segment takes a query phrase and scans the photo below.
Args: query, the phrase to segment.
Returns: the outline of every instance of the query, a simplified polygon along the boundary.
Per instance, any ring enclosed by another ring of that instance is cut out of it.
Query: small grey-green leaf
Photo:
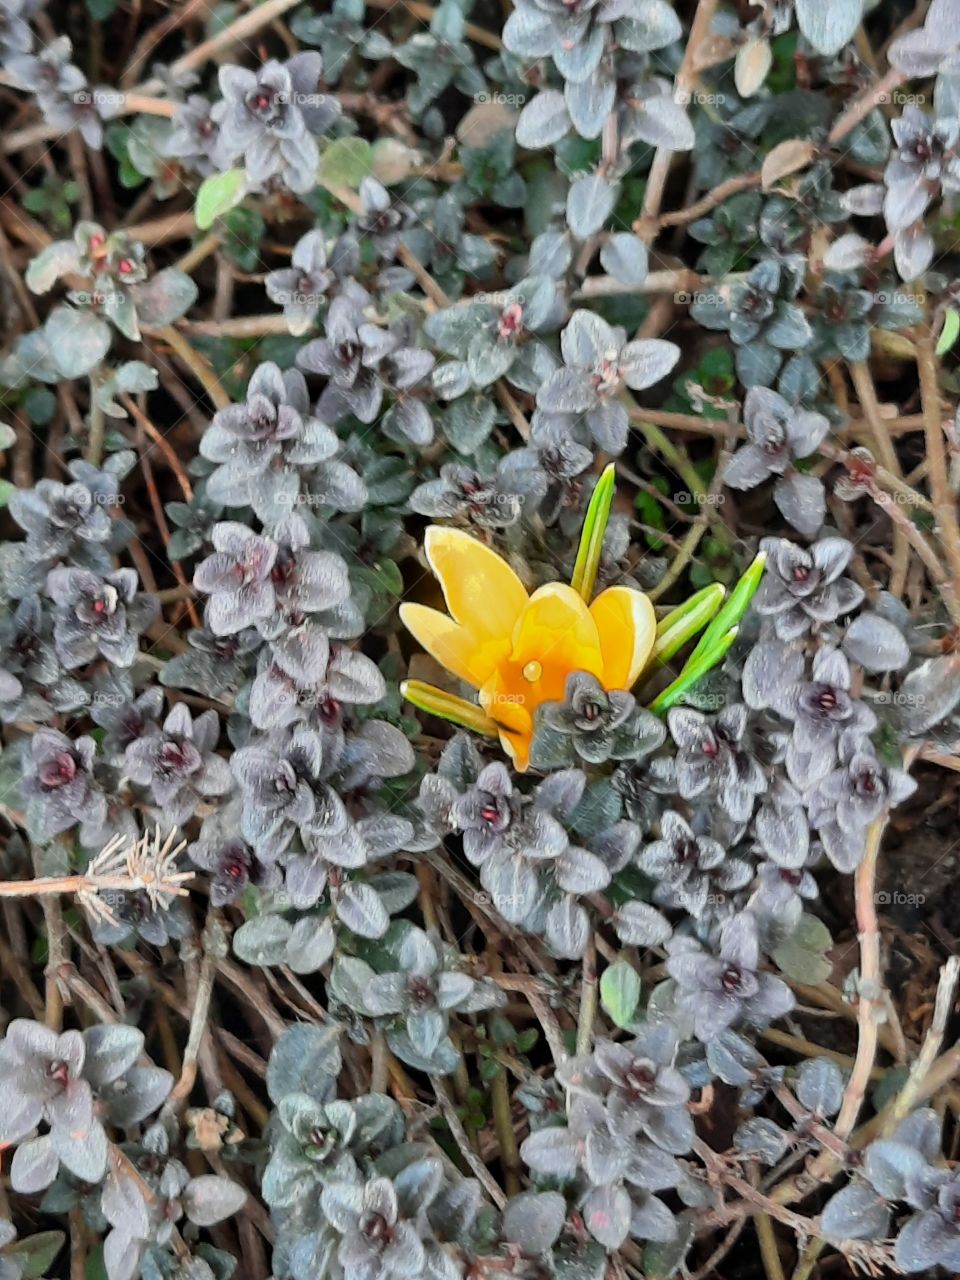
[[[76,246],[72,240],[55,242],[49,245],[29,262],[24,278],[28,288],[34,293],[46,293],[61,276],[79,268],[79,254]]]
[[[82,377],[93,371],[106,355],[111,343],[111,329],[104,320],[90,312],[61,305],[54,309],[49,316],[44,327],[44,334],[57,369],[64,378],[70,379]]]
[[[243,1186],[225,1177],[214,1175],[202,1175],[190,1180],[181,1195],[181,1202],[187,1218],[197,1226],[211,1226],[222,1221],[240,1210],[247,1198],[247,1192]]]
[[[195,206],[195,219],[199,229],[208,230],[216,220],[236,206],[246,193],[246,170],[241,168],[212,175],[204,180],[198,191]]]
[[[863,0],[796,0],[796,11],[798,24],[802,33],[818,53],[830,57],[836,54],[854,35],[862,17]]]
[[[304,974],[315,972],[327,962],[333,953],[335,942],[335,935],[332,923],[328,917],[322,920],[315,916],[303,916],[294,925],[286,944],[286,955],[290,967],[295,973]]]
[[[319,176],[324,185],[342,186],[354,190],[358,189],[362,181],[372,173],[374,161],[373,149],[370,143],[363,139],[355,136],[348,136],[331,142],[324,151],[320,159]]]
[[[364,938],[379,938],[385,933],[389,924],[389,916],[376,890],[371,885],[360,882],[348,882],[341,889],[336,901],[336,910],[338,918],[353,932]]]
[[[623,1028],[628,1026],[633,1019],[639,1002],[641,991],[641,980],[634,967],[625,961],[617,961],[605,970],[600,979],[600,993],[602,1006],[616,1026]]]
[[[622,284],[636,287],[642,285],[648,273],[648,253],[645,245],[634,233],[615,233],[603,245],[600,252],[600,262],[606,272]]]
[[[329,1024],[322,1027],[301,1023],[288,1028],[275,1043],[268,1062],[266,1080],[267,1090],[272,1101],[277,1104],[287,1093],[302,1092],[320,1102],[329,1101],[342,1065],[339,1043],[340,1027],[336,1024]]]
[[[233,946],[235,954],[247,963],[263,967],[287,963],[287,947],[292,931],[292,925],[280,915],[265,914],[246,921],[233,936]]]
[[[610,183],[601,174],[591,174],[577,179],[572,185],[568,194],[566,207],[567,221],[571,231],[582,241],[601,229],[613,210],[619,187]]]
[[[197,286],[189,275],[175,268],[169,268],[158,273],[133,291],[139,321],[146,326],[161,326],[169,324],[183,315],[195,303],[198,293]]]

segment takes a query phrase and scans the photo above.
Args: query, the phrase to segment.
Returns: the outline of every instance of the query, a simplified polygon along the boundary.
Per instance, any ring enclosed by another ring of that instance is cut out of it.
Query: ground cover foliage
[[[576,1280],[938,1274],[960,1269],[956,907],[950,892],[960,751],[960,462],[957,251],[960,144],[960,2],[662,0],[352,0],[203,4],[193,0],[5,0],[0,15],[0,300],[5,320],[0,365],[0,724],[0,1280],[339,1280]]]

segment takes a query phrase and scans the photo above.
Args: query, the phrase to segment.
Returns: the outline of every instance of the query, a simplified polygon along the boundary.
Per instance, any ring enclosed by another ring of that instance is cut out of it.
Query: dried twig
[[[955,626],[960,628],[960,523],[957,516],[956,501],[949,485],[937,379],[937,365],[933,342],[929,332],[925,331],[916,337],[916,355],[919,374],[930,485],[936,520],[936,532],[942,544],[949,573],[940,586],[941,596]]]
[[[162,840],[158,827],[133,841],[123,834],[115,835],[91,861],[85,872],[77,875],[58,877],[40,877],[26,880],[0,881],[0,897],[36,897],[48,899],[64,895],[75,896],[92,917],[111,922],[115,921],[113,909],[104,895],[110,893],[145,892],[154,910],[165,910],[175,897],[188,895],[184,884],[195,876],[193,871],[175,871],[176,858],[186,846],[186,839],[176,843],[178,832],[176,827]]]
[[[866,851],[857,869],[855,883],[856,916],[860,949],[860,964],[858,1002],[858,1046],[853,1070],[845,1088],[841,1107],[834,1125],[835,1136],[845,1141],[853,1130],[870,1078],[876,1055],[879,1023],[883,1007],[883,980],[880,962],[880,934],[876,911],[875,891],[878,854],[887,818],[882,817],[873,822],[867,832]]]
[[[506,1205],[507,1198],[501,1188],[478,1155],[472,1148],[463,1125],[449,1096],[446,1092],[443,1082],[433,1078],[434,1092],[449,1129],[464,1160],[481,1183],[500,1210]]]
[[[941,969],[935,1001],[933,1018],[919,1053],[911,1068],[907,1081],[894,1099],[884,1124],[884,1133],[892,1133],[917,1103],[919,1094],[932,1069],[944,1037],[947,1021],[952,1011],[960,973],[960,957],[953,955]]]

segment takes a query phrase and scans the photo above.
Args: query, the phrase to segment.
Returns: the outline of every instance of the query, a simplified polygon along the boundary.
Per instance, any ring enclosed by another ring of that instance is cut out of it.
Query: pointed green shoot
[[[603,471],[593,492],[585,517],[571,584],[588,605],[591,601],[601,557],[602,548],[613,500],[616,484],[615,464],[611,463]]]
[[[496,738],[500,735],[497,725],[477,705],[425,682],[410,680],[401,682],[400,688],[401,696],[421,710],[488,737]]]
[[[726,593],[722,584],[714,583],[700,591],[658,622],[655,642],[647,670],[652,670],[666,662],[707,625],[717,612],[723,602]]]
[[[954,308],[948,308],[944,315],[943,324],[937,344],[935,353],[938,357],[944,355],[954,347],[960,334],[960,314]]]
[[[709,617],[713,616],[726,594],[726,590],[721,583],[713,583],[698,591],[660,619],[657,625],[657,636],[659,637],[674,627],[679,620],[694,612],[700,615],[701,609],[706,601],[717,601],[716,605]]]
[[[738,627],[732,627],[722,636],[717,638],[710,653],[697,661],[691,657],[675,681],[665,688],[650,705],[648,709],[656,714],[662,714],[675,704],[714,667],[719,663],[738,635]]]
[[[759,553],[723,605],[715,615],[685,664],[678,678],[659,694],[648,709],[661,714],[682,699],[686,693],[723,659],[737,635],[739,624],[745,614],[762,578],[766,558],[764,553]]]
[[[688,666],[710,655],[715,646],[725,638],[731,628],[736,628],[744,616],[758,587],[765,568],[766,556],[762,551],[756,557],[738,582],[702,637],[688,660]],[[721,659],[717,656],[709,665],[714,666]]]

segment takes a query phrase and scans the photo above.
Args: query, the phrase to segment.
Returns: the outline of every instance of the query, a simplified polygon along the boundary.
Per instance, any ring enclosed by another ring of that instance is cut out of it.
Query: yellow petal
[[[603,656],[602,682],[607,689],[631,689],[647,662],[655,641],[656,633],[656,618],[652,602],[641,592],[622,585],[605,589],[593,602],[589,611],[595,623]]]
[[[510,666],[513,673],[520,672],[530,687],[533,706],[545,700],[560,700],[564,697],[566,678],[572,671],[583,670],[602,678],[603,659],[596,625],[581,596],[572,587],[559,583],[552,583],[539,588],[531,597],[514,627]]]
[[[426,651],[445,668],[473,687],[478,688],[487,681],[498,663],[508,653],[509,641],[479,643],[469,631],[439,611],[419,604],[407,602],[400,605],[400,616],[403,624]]]
[[[497,553],[463,531],[440,526],[429,526],[426,532],[424,545],[427,561],[440,582],[448,609],[453,618],[467,628],[480,641],[509,638],[516,622],[528,599],[527,593],[516,573]]]

